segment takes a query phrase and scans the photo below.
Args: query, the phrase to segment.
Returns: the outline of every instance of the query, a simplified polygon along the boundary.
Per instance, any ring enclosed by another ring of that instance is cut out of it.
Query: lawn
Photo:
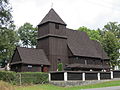
[[[96,88],[105,87],[116,86],[120,86],[120,80],[118,81],[113,81],[101,82],[103,83],[89,85],[81,86],[67,87],[60,87],[48,84],[39,85],[25,86],[18,86],[17,85],[16,90],[77,90],[91,88]]]

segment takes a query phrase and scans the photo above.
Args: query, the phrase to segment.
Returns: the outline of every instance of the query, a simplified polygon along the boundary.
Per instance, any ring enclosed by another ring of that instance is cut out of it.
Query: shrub
[[[16,78],[17,80],[16,73],[15,72],[7,71],[0,71],[0,80],[14,84],[15,82],[16,84]]]
[[[48,81],[48,74],[47,73],[39,72],[23,72],[19,73],[8,71],[0,71],[0,80],[8,82],[12,84],[19,85],[23,84],[21,85],[31,84],[38,84],[47,83]]]
[[[48,74],[47,73],[39,72],[22,72],[21,75],[21,83],[24,84],[38,84],[47,83],[48,81]]]
[[[60,63],[58,65],[58,71],[62,71],[63,69],[63,65],[64,64]]]

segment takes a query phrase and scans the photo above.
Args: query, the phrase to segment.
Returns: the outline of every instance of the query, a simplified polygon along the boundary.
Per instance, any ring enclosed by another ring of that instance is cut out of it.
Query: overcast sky
[[[67,25],[67,27],[73,29],[77,29],[82,26],[85,26],[91,29],[103,28],[104,25],[108,23],[107,22],[111,21],[115,21],[119,23],[120,23],[120,0],[10,0],[10,3],[12,4],[13,12],[12,11],[13,18],[14,22],[15,20],[15,25],[19,27],[20,26],[24,24],[26,22],[28,22],[34,25],[35,26],[37,26],[44,17],[48,12],[51,8],[52,3],[53,1],[53,7],[54,9],[59,15]]]

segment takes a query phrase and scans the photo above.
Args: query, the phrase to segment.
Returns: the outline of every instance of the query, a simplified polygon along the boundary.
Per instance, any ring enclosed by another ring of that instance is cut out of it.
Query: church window
[[[55,24],[55,28],[58,29],[59,29],[59,24]]]

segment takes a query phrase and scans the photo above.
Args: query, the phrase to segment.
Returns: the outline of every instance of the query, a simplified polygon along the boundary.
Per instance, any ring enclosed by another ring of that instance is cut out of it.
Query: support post
[[[113,71],[111,71],[111,79],[113,79]]]
[[[100,73],[98,73],[97,76],[98,76],[98,80],[100,80]]]
[[[47,74],[49,75],[49,81],[51,81],[51,73]]]
[[[82,80],[85,81],[85,73],[83,71],[82,76]]]
[[[64,81],[67,81],[67,72],[64,72]]]
[[[20,78],[20,85],[21,87],[22,83],[21,73],[18,75],[20,75],[19,80]]]

